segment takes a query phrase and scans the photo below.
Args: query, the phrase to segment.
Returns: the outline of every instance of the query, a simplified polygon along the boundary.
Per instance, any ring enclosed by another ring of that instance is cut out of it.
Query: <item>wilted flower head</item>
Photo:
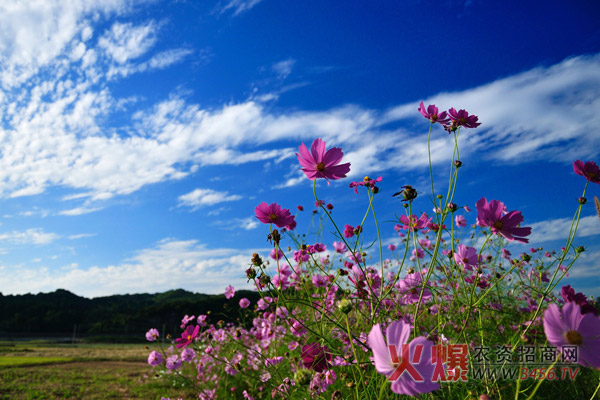
[[[588,181],[595,183],[600,184],[600,169],[595,162],[591,161],[584,162],[580,160],[578,160],[573,163],[574,172],[578,175],[584,176]]]
[[[493,200],[488,203],[486,198],[482,198],[476,203],[477,213],[477,225],[481,227],[490,227],[492,232],[502,236],[510,241],[516,241],[528,243],[528,239],[523,238],[531,233],[531,227],[519,227],[524,219],[520,211],[513,210],[504,215],[505,204],[497,200]]]
[[[276,203],[273,203],[269,205],[265,202],[261,202],[255,209],[255,213],[257,218],[262,222],[268,224],[272,223],[281,228],[290,225],[295,222],[295,218],[290,213],[289,209],[282,209],[281,206]]]
[[[320,139],[316,139],[312,142],[310,153],[303,142],[299,147],[299,154],[296,153],[299,162],[303,168],[301,169],[311,181],[317,178],[322,178],[335,180],[346,177],[346,175],[350,170],[350,163],[340,164],[343,156],[342,150],[336,147],[326,150],[326,143]]]

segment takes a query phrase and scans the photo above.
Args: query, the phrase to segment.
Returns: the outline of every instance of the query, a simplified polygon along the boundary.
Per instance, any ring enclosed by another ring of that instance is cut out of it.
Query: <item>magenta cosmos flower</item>
[[[531,234],[531,227],[519,227],[524,219],[520,211],[514,210],[504,214],[505,206],[503,203],[497,200],[493,200],[488,203],[486,198],[481,198],[476,204],[478,214],[476,224],[481,227],[490,227],[492,232],[502,236],[510,241],[516,241],[524,243],[528,243],[528,239],[522,238]]]
[[[413,231],[417,231],[426,227],[432,218],[428,217],[426,213],[422,213],[422,215],[418,219],[416,215],[411,215],[408,217],[405,215],[401,215],[399,219],[400,221],[400,228],[403,229]]]
[[[434,366],[431,361],[434,343],[423,336],[417,337],[408,343],[412,328],[410,324],[403,321],[394,321],[388,325],[386,333],[387,344],[379,324],[373,326],[368,336],[367,342],[373,352],[375,368],[380,373],[386,376],[392,381],[391,388],[394,393],[414,396],[439,389],[440,383],[432,381]],[[418,352],[417,348],[421,348],[420,359],[413,362]]]
[[[303,168],[301,169],[311,181],[317,178],[322,178],[335,180],[346,177],[346,175],[350,170],[350,163],[340,164],[343,156],[342,150],[336,147],[326,150],[326,143],[320,139],[315,139],[311,146],[310,153],[303,142],[299,147],[299,154],[296,153],[299,162]]]
[[[585,162],[578,160],[573,163],[574,172],[578,175],[584,176],[588,181],[595,183],[600,184],[600,168],[596,164],[596,163],[592,161]]]
[[[303,361],[303,365],[307,368],[315,370],[317,372],[323,372],[331,367],[330,361],[331,363],[332,356],[327,347],[328,346],[321,346],[315,342],[302,347],[301,357]]]
[[[261,202],[255,209],[255,213],[257,218],[262,222],[268,224],[272,223],[281,228],[296,224],[295,223],[295,218],[290,213],[289,209],[282,209],[281,206],[276,203],[273,203],[269,205],[265,202]]]
[[[456,263],[461,266],[466,270],[472,270],[473,268],[478,266],[478,257],[477,250],[472,247],[466,246],[463,244],[457,245],[456,251],[453,256]]]
[[[454,126],[462,126],[466,128],[475,128],[482,124],[478,122],[478,117],[474,115],[469,116],[468,112],[463,109],[457,111],[453,108],[448,109],[448,114]]]
[[[596,368],[600,368],[600,318],[591,313],[582,315],[580,306],[574,302],[567,302],[561,309],[555,304],[550,304],[544,314],[543,322],[544,330],[549,343],[559,348],[570,345],[575,345],[578,347],[577,356],[577,362],[584,366],[591,366]]]
[[[447,118],[447,114],[445,111],[440,113],[438,107],[434,105],[429,105],[426,110],[424,104],[422,101],[418,109],[422,116],[431,121],[432,124],[437,122],[444,125],[451,120]]]
[[[186,329],[181,335],[181,337],[176,339],[177,344],[176,347],[179,348],[185,347],[192,343],[194,339],[198,336],[199,332],[200,326],[196,325],[195,327],[189,325]]]

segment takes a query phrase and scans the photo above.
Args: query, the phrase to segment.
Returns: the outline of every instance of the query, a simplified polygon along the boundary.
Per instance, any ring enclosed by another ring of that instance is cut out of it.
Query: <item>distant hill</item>
[[[144,338],[145,331],[151,328],[158,328],[161,334],[169,333],[174,336],[179,336],[181,330],[179,326],[184,315],[198,315],[210,313],[209,322],[216,323],[220,320],[233,323],[240,315],[239,300],[244,297],[248,298],[254,305],[260,296],[257,292],[247,291],[237,291],[234,298],[227,300],[224,295],[209,295],[190,292],[181,289],[153,294],[116,295],[91,299],[78,296],[66,290],[60,289],[50,293],[16,295],[0,295],[0,337],[65,336],[70,338],[75,330],[75,337],[105,336],[116,335]]]

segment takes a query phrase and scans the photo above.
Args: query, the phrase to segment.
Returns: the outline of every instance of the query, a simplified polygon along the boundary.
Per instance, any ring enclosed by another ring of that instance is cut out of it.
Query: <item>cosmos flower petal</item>
[[[389,324],[386,331],[387,340],[389,344],[394,344],[398,350],[402,345],[408,343],[412,329],[412,326],[408,323],[402,320],[398,320],[400,321],[395,321]]]
[[[414,366],[417,371],[423,378],[422,382],[415,381],[408,373],[404,373],[399,379],[392,383],[391,390],[396,393],[416,396],[423,393],[431,392],[440,388],[439,382],[432,382],[432,378],[435,366],[431,363],[431,357],[434,343],[421,336],[412,340],[409,344],[409,353],[412,357],[415,353],[416,346],[422,346],[423,350],[420,360]]]
[[[547,309],[544,313],[543,321],[544,331],[548,340],[548,342],[557,347],[565,345],[566,343],[564,336],[567,330],[566,330],[561,317],[561,312],[559,308],[556,304],[550,304]]]
[[[317,139],[312,143],[311,148],[311,153],[313,158],[316,162],[317,163],[322,163],[326,152],[326,148],[325,141],[324,143],[321,139]]]
[[[387,376],[391,375],[395,369],[393,365],[387,344],[384,339],[381,329],[380,324],[375,324],[372,328],[367,338],[367,342],[369,346],[373,351],[375,368],[378,372]]]

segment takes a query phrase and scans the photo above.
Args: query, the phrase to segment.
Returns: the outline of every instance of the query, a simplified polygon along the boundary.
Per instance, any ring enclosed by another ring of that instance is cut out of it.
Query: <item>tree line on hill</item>
[[[180,289],[154,294],[115,295],[90,299],[78,296],[66,290],[60,289],[50,293],[15,295],[4,295],[0,292],[0,337],[71,336],[82,337],[118,335],[144,338],[145,332],[151,328],[157,328],[163,334],[170,334],[177,338],[181,331],[180,324],[184,315],[194,315],[209,314],[209,322],[214,323],[219,321],[245,323],[239,320],[243,310],[239,306],[239,300],[245,296],[255,305],[260,296],[257,292],[240,290],[230,299],[226,299],[224,295],[211,295],[194,293]]]

